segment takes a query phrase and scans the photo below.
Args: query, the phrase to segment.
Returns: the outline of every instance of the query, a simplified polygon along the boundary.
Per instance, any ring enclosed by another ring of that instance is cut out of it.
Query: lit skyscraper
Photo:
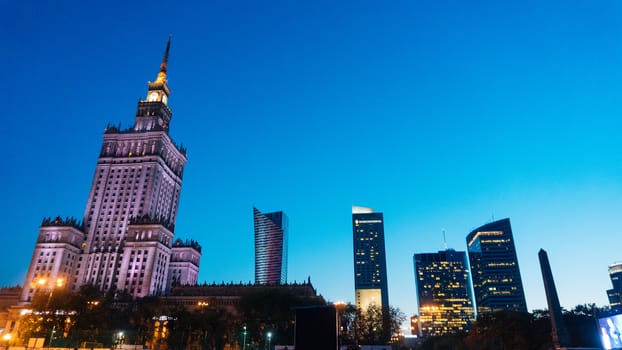
[[[466,253],[450,249],[436,253],[415,254],[413,258],[419,311],[419,335],[423,337],[438,336],[463,332],[469,328],[475,317],[467,258]]]
[[[500,310],[509,310],[523,312],[527,312],[525,297],[509,218],[505,218],[482,226],[472,231],[466,238],[476,303],[478,313],[494,312]]]
[[[355,288],[356,307],[364,311],[372,304],[382,307],[389,307],[385,247],[384,232],[383,213],[375,213],[373,209],[353,206],[352,211]]]
[[[201,253],[198,243],[186,244],[181,241],[173,247],[174,229],[186,156],[185,149],[175,144],[168,135],[172,112],[168,105],[169,89],[167,83],[167,73],[170,44],[170,38],[156,80],[148,83],[146,99],[139,101],[133,127],[127,129],[111,126],[106,128],[82,223],[72,219],[47,219],[43,221],[27,277],[22,299],[29,302],[37,288],[50,288],[49,281],[63,281],[63,286],[73,291],[83,284],[92,284],[103,290],[124,290],[136,297],[165,293],[174,279],[169,278],[170,259],[175,250],[176,271],[175,284],[196,284]]]
[[[617,262],[609,266],[608,270],[613,287],[612,289],[607,290],[607,293],[611,309],[618,312],[622,312],[622,262]]]
[[[287,240],[288,220],[286,215],[281,211],[269,213],[261,213],[257,208],[253,208],[254,216],[255,248],[255,283],[260,284],[282,284],[287,282]]]

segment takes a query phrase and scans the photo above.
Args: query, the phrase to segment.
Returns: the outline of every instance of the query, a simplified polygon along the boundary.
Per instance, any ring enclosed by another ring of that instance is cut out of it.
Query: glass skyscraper
[[[257,208],[253,208],[254,216],[255,250],[255,283],[260,284],[282,284],[287,282],[287,238],[288,220],[286,215],[281,211],[269,213],[261,213]]]
[[[466,253],[450,249],[436,253],[429,253],[415,254],[413,258],[419,311],[419,320],[418,335],[423,337],[438,336],[463,332],[469,328],[475,317],[468,265]]]
[[[356,307],[364,311],[371,305],[376,305],[382,307],[389,307],[388,292],[384,233],[383,213],[375,213],[373,209],[353,206],[352,211],[353,239]]]
[[[613,287],[612,289],[607,290],[607,293],[611,309],[617,312],[622,312],[622,262],[617,262],[609,266],[608,270]]]
[[[509,310],[523,312],[527,312],[524,290],[522,282],[509,217],[483,225],[472,231],[466,238],[477,310],[478,313],[492,312],[502,310]]]

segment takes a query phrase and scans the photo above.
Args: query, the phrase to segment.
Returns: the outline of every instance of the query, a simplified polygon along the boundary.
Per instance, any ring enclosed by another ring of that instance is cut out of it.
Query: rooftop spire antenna
[[[446,232],[445,228],[442,228],[443,242],[444,250],[447,250],[448,249],[446,239]]]
[[[165,51],[162,62],[160,65],[160,72],[159,72],[157,77],[156,82],[165,83],[166,81],[167,70],[168,64],[168,60],[172,35],[169,35],[166,48]]]

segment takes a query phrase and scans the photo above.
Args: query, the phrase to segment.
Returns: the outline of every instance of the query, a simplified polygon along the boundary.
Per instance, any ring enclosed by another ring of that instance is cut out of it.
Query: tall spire
[[[139,131],[160,130],[168,131],[172,113],[168,106],[168,99],[171,92],[167,85],[167,74],[168,62],[171,40],[171,35],[168,40],[162,61],[160,65],[160,70],[155,81],[147,83],[148,89],[146,99],[139,102],[138,110],[136,116],[134,129]]]
[[[168,62],[168,58],[169,54],[172,35],[169,35],[169,38],[167,44],[162,62],[160,65],[160,71],[157,76],[156,83],[166,83],[166,77]]]

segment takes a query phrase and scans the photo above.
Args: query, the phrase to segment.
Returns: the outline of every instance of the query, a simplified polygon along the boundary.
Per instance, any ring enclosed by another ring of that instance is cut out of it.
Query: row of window
[[[141,173],[141,167],[135,168],[128,168],[126,167],[122,169],[113,169],[115,168],[110,169],[110,173],[116,173],[114,172],[121,173],[121,172],[128,173],[134,173],[136,169],[137,174],[138,173]],[[102,173],[103,174],[105,169],[100,169],[100,178]],[[147,167],[144,169],[148,172],[150,169],[151,171],[151,167]]]
[[[50,256],[50,252],[48,250],[45,254],[45,256]],[[40,256],[44,256],[44,252],[42,250],[39,255]],[[56,255],[56,251],[53,251],[51,255],[54,256]]]

